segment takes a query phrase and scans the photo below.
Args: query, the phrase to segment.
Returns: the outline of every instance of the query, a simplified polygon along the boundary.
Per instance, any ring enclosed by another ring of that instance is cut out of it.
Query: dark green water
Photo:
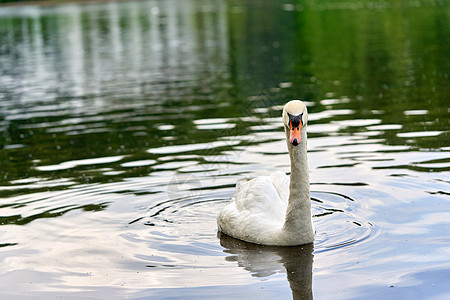
[[[449,132],[450,93],[450,8],[445,1],[404,1],[400,3],[360,1],[309,1],[305,2],[172,0],[81,5],[0,7],[0,296],[81,297],[229,298],[234,297],[264,298],[369,299],[444,299],[450,297],[450,143]],[[290,248],[259,247],[217,235],[215,216],[232,196],[237,179],[290,169],[280,115],[283,104],[291,99],[302,99],[309,105],[308,142],[312,202],[316,235],[314,245]]]

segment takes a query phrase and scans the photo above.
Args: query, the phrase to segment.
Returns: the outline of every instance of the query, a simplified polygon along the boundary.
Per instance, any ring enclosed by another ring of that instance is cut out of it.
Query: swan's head
[[[308,114],[306,106],[302,101],[298,100],[293,100],[289,102],[284,106],[282,117],[284,125],[289,131],[289,141],[293,146],[297,146],[301,141],[301,132],[306,126],[308,118]]]

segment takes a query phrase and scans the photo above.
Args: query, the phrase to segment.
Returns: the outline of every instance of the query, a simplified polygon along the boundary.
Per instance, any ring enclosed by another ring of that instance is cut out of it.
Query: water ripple
[[[216,214],[224,204],[229,201],[234,185],[215,186],[209,191],[203,188],[195,190],[196,183],[191,181],[185,184],[188,188],[190,184],[194,189],[186,189],[177,196],[174,194],[164,201],[159,201],[153,206],[148,208],[146,214],[128,222],[132,224],[137,222],[154,228],[158,234],[170,234],[175,228],[179,236],[210,236],[216,232]],[[334,192],[312,192],[312,202],[313,220],[316,230],[316,237],[314,243],[314,253],[337,250],[355,245],[374,238],[378,231],[373,223],[359,217],[356,208],[352,208],[354,200],[349,196]],[[202,228],[195,232],[191,231],[193,223]],[[201,223],[207,224],[211,227],[201,227]],[[217,192],[224,190],[226,196],[222,193]]]
[[[378,229],[373,223],[358,216],[366,214],[364,213],[357,211],[352,207],[354,200],[348,196],[333,192],[312,192],[313,197],[312,200],[313,220],[316,230],[316,235],[314,243],[314,253],[318,253],[337,250],[345,249],[354,245],[366,242],[371,239],[375,238],[378,233]]]

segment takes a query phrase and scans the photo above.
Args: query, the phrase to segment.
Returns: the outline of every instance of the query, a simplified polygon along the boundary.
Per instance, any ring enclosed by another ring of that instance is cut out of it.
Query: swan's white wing
[[[289,189],[290,177],[288,176],[284,173],[280,171],[278,171],[271,174],[270,178],[281,200],[287,205],[289,194]]]
[[[253,214],[259,214],[264,216],[264,218],[275,219],[284,218],[286,206],[280,197],[278,192],[271,179],[269,176],[260,176],[239,185],[233,198],[237,208],[239,211],[246,212]]]
[[[289,184],[285,180],[287,176],[281,172],[277,172],[269,176],[261,176],[250,180],[238,182],[235,194],[232,200],[222,211],[218,217],[218,222],[219,230],[225,233],[241,239],[248,240],[252,236],[256,236],[262,232],[266,232],[281,228],[284,222],[287,204],[287,196],[288,192],[282,190],[283,188],[288,188]]]

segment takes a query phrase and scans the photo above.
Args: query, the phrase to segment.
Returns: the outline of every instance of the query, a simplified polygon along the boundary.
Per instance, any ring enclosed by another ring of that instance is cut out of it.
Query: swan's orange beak
[[[301,141],[301,132],[302,122],[300,121],[298,126],[294,126],[292,123],[292,119],[289,123],[290,131],[289,141],[292,145],[297,146]]]

